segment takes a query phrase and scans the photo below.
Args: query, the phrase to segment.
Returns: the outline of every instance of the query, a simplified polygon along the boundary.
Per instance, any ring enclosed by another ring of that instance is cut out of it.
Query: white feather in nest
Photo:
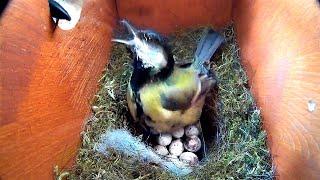
[[[108,130],[105,134],[101,135],[100,140],[95,146],[95,150],[108,156],[108,149],[112,149],[119,152],[124,154],[138,159],[143,162],[148,163],[155,163],[164,168],[170,172],[178,176],[183,176],[188,174],[192,172],[192,168],[188,167],[183,163],[178,160],[167,160],[155,153],[153,149],[144,143],[125,129],[115,129],[113,130]]]

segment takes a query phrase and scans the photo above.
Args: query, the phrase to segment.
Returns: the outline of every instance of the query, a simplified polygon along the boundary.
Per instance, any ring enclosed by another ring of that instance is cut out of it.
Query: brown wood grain
[[[233,15],[236,27],[237,36],[240,46],[242,59],[248,73],[252,90],[258,103],[262,110],[264,126],[268,135],[268,144],[271,149],[273,160],[276,170],[277,179],[320,179],[320,60],[320,8],[316,1],[310,0],[294,0],[290,1],[284,0],[272,1],[256,0],[258,1],[242,0],[239,1],[235,1]],[[310,112],[307,105],[309,100],[314,100],[317,104],[317,110]]]
[[[0,76],[1,80],[0,93],[0,179],[53,179],[53,168],[56,164],[61,168],[72,163],[80,141],[80,135],[84,122],[90,111],[90,103],[97,86],[97,82],[107,60],[112,28],[115,22],[116,15],[114,1],[97,0],[84,2],[82,14],[79,22],[73,30],[65,31],[58,28],[53,32],[51,20],[49,16],[48,0],[27,0],[23,1],[11,0],[0,20],[1,25],[0,38]]]
[[[212,25],[217,28],[221,28],[226,26],[231,21],[232,0],[187,0],[154,0],[150,1],[146,0],[128,0],[124,1],[118,0],[117,3],[117,7],[120,18],[125,18],[131,21],[136,25],[140,27],[151,27],[161,32],[165,33],[169,33],[176,30],[180,28],[196,26],[201,25]]]

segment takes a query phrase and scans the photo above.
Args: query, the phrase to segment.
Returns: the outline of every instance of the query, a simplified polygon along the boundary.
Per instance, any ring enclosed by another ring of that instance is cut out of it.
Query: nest
[[[222,48],[217,52],[209,65],[214,69],[218,80],[218,86],[208,97],[201,118],[201,122],[211,126],[204,126],[205,142],[209,145],[207,157],[196,169],[184,179],[213,179],[245,179],[249,178],[272,179],[274,175],[269,152],[266,143],[266,134],[262,129],[260,111],[256,106],[253,98],[248,88],[248,79],[240,63],[239,51],[232,26],[223,31],[226,41]],[[108,156],[98,153],[94,150],[94,144],[99,141],[99,137],[108,130],[115,128],[126,128],[139,136],[139,132],[134,129],[130,123],[130,118],[126,101],[127,84],[132,71],[131,60],[125,46],[115,43],[112,48],[109,62],[99,82],[101,86],[93,103],[94,116],[87,121],[85,129],[82,133],[82,144],[78,154],[76,164],[72,170],[57,172],[57,177],[67,174],[69,179],[175,179],[175,176],[153,163],[142,163],[138,159],[113,151]],[[194,29],[181,30],[169,37],[170,45],[174,48],[173,53],[176,60],[191,61],[202,32],[203,27]]]

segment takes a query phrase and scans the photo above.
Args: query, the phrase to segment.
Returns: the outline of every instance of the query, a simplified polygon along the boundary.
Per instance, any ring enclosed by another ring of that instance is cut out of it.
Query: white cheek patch
[[[160,67],[161,68],[166,66],[167,64],[166,57],[164,56],[164,52],[159,49],[160,50],[155,51],[157,50],[150,51],[150,55],[151,63],[153,63],[156,67]]]
[[[165,56],[163,50],[159,48],[154,48],[151,46],[143,42],[137,40],[135,50],[137,54],[138,58],[140,58],[142,61],[144,68],[154,68],[157,70],[162,68],[166,66],[167,65],[167,61]]]

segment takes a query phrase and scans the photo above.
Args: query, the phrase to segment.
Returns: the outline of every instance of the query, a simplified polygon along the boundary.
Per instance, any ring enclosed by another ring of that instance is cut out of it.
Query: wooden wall
[[[273,1],[257,0],[253,1],[249,0],[242,0],[240,1],[235,1],[234,6],[233,16],[241,50],[242,61],[245,66],[249,76],[251,88],[258,103],[262,110],[264,127],[268,135],[268,144],[271,150],[274,164],[276,169],[276,174],[279,179],[320,179],[320,5],[314,0],[281,0]],[[310,111],[308,107],[309,101],[314,102],[318,105],[314,111]]]
[[[145,0],[128,0],[124,1],[118,0],[117,5],[118,12],[120,19],[125,18],[130,20],[140,27],[144,27],[153,28],[163,33],[169,33],[174,31],[180,28],[196,26],[203,25],[212,25],[217,28],[222,28],[229,24],[231,20],[232,0],[185,0],[151,0],[153,1]]]
[[[73,162],[80,140],[80,132],[90,111],[90,102],[97,88],[97,82],[107,61],[112,28],[115,23],[116,14],[114,1],[99,0],[85,1],[83,6],[82,17],[76,27],[69,31],[63,31],[58,28],[54,31],[49,13],[48,0],[11,0],[1,17],[0,44],[0,138],[0,179],[53,179],[53,165],[59,165],[60,169]]]

